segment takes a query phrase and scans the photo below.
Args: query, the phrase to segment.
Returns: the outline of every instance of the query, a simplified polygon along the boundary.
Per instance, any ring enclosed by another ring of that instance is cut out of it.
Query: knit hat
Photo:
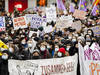
[[[82,40],[84,43],[85,39],[85,38],[81,36],[77,38],[79,39],[77,40]]]
[[[36,48],[33,52],[33,53],[38,52],[40,55],[40,51],[37,49]]]
[[[60,48],[58,52],[64,53],[64,55],[66,51],[65,48]]]

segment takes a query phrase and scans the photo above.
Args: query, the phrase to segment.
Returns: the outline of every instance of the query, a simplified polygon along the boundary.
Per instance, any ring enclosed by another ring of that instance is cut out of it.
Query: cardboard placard
[[[27,28],[28,27],[27,24],[26,17],[24,16],[20,17],[18,17],[13,19],[13,22],[14,30],[18,30],[19,28],[24,29],[22,28]]]
[[[75,18],[83,20],[87,18],[85,17],[87,13],[85,11],[79,10],[75,10],[74,14],[73,15]]]

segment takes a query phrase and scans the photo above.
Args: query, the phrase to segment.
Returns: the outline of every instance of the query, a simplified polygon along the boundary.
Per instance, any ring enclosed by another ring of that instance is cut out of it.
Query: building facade
[[[28,8],[33,8],[37,6],[39,1],[40,1],[40,3],[44,1],[46,1],[46,6],[48,6],[53,3],[56,3],[56,0],[5,0],[5,10],[8,12],[13,12],[15,6],[16,7],[18,8],[22,11]]]

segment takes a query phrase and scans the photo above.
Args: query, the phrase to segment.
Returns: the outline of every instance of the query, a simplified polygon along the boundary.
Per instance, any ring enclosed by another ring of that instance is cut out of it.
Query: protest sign
[[[98,44],[97,43],[93,43],[90,48],[87,44],[84,48],[83,48],[81,44],[80,43],[78,44],[79,50],[79,55],[80,67],[81,75],[100,75],[100,48]]]
[[[51,8],[46,8],[46,14],[47,22],[51,22],[52,21],[56,22],[56,8],[54,7],[49,7]]]
[[[87,13],[85,11],[79,10],[75,10],[74,14],[73,15],[75,18],[83,20],[87,18],[85,17]]]
[[[44,31],[45,33],[49,33],[53,31],[53,29],[52,25],[48,25],[50,26],[44,26]]]
[[[36,33],[38,38],[39,36],[39,32],[37,31],[38,32],[32,31],[29,32],[29,37],[32,37],[33,33]]]
[[[25,61],[23,60],[24,61],[20,60],[22,61],[18,60],[10,60],[8,61],[9,69],[9,75],[77,75],[77,54],[73,55],[75,56],[72,56],[61,58],[48,59],[40,60],[27,60]]]
[[[46,19],[41,17],[37,15],[33,15],[32,17],[31,24],[31,28],[37,28],[41,27],[44,22],[46,23]]]
[[[84,29],[84,32],[87,32],[88,29],[92,29],[94,33],[94,35],[98,37],[99,35],[100,37],[100,26],[98,25],[99,26],[90,27],[86,29]]]
[[[61,29],[64,28],[71,27],[73,23],[73,19],[72,16],[64,16],[60,17],[59,19],[57,19],[56,23],[56,27]]]
[[[31,22],[33,14],[25,14],[26,18],[28,24]]]
[[[18,17],[13,19],[13,22],[14,30],[16,30],[20,28],[22,29],[23,28],[27,28],[28,27],[27,24],[26,17],[24,16],[20,17]]]
[[[94,35],[99,36],[100,36],[100,26],[95,26],[90,28],[93,30],[94,34]]]
[[[72,27],[74,30],[75,28],[78,33],[82,28],[81,21],[75,21],[77,22],[73,22]]]
[[[99,19],[97,20],[96,21],[97,25],[100,25],[100,19]]]
[[[0,31],[5,31],[6,27],[5,29],[5,17],[1,16],[0,19]]]

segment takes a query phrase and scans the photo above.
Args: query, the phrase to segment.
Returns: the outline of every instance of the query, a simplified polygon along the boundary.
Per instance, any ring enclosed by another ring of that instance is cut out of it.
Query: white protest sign
[[[71,21],[69,20],[73,21],[75,19],[71,16],[73,15],[69,15],[67,16],[61,16],[60,19],[64,20],[68,20]]]
[[[84,11],[80,10],[75,10],[74,14],[73,15],[74,17],[78,19],[85,20],[86,18],[86,14],[88,14]]]
[[[72,27],[74,30],[75,28],[78,33],[82,28],[81,21],[75,21],[77,22],[73,22]]]
[[[52,25],[48,25],[50,26],[44,26],[44,31],[45,33],[49,33],[53,31],[53,29]]]
[[[46,14],[47,22],[56,21],[56,8],[54,7],[49,7],[51,8],[46,8]]]
[[[20,28],[23,29],[23,28],[27,28],[28,27],[27,24],[26,17],[24,16],[20,16],[22,17],[13,18],[13,22],[14,30],[16,30]]]
[[[71,15],[67,16],[61,16],[61,17],[57,19],[56,23],[56,27],[59,28],[64,28],[71,27],[73,23],[73,19]]]
[[[1,16],[0,17],[0,31],[5,31],[6,27],[5,29],[5,17]]]
[[[8,65],[9,69],[9,75],[77,75],[77,53],[76,55],[62,58],[47,59],[39,60],[29,60],[23,61],[25,60],[21,61],[23,60],[19,61],[21,60],[9,60],[8,63],[9,67]]]
[[[37,31],[38,32],[32,31],[29,32],[29,36],[30,38],[33,34],[34,33],[38,34],[37,35],[37,38],[39,36],[39,32]]]
[[[85,34],[86,33],[88,29],[92,29],[95,36],[99,37],[100,35],[100,26],[98,25],[96,26],[95,26],[84,29]]]
[[[83,48],[81,44],[79,43],[78,45],[79,49],[79,53],[80,67],[81,75],[100,75],[100,48],[98,44],[97,43],[93,43],[91,47],[90,47],[87,45]]]
[[[41,27],[44,22],[46,23],[46,19],[41,17],[37,15],[33,15],[32,17],[31,24],[31,28],[37,28]]]
[[[32,19],[32,16],[35,14],[25,14],[28,25],[31,21]]]

